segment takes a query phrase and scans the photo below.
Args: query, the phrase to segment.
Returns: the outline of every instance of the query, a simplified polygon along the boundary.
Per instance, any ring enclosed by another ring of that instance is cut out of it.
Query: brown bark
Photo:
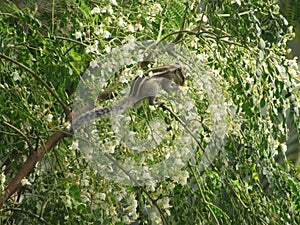
[[[65,132],[60,131],[62,132],[57,132],[50,136],[43,146],[37,149],[37,151],[32,152],[30,156],[27,159],[23,166],[18,172],[5,189],[5,190],[4,194],[0,197],[0,207],[2,206],[7,199],[17,191],[20,189],[21,185],[21,180],[30,174],[30,173],[35,166],[38,161],[43,157],[45,153],[49,152],[60,140],[69,135]]]

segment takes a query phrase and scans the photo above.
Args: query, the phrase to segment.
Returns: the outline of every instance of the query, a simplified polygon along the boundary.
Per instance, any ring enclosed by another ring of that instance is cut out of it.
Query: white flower
[[[155,17],[151,16],[149,16],[145,18],[147,21],[151,22],[155,22]]]
[[[196,57],[197,60],[203,61],[205,59],[205,55],[203,54],[197,54]]]
[[[129,44],[125,44],[124,46],[123,44],[123,48],[124,52],[128,52],[129,50],[133,50],[134,48],[135,47]]]
[[[106,46],[105,49],[106,53],[110,53],[111,51],[111,46]]]
[[[31,184],[28,180],[27,178],[23,178],[21,181],[21,184],[22,186],[27,185],[31,185]]]
[[[46,121],[50,123],[52,122],[53,116],[52,114],[48,114],[46,117]]]
[[[126,25],[126,23],[121,16],[118,20],[118,24],[121,28],[122,27]]]
[[[86,53],[88,53],[92,52],[92,46],[87,46],[86,49]]]
[[[111,4],[115,6],[119,5],[118,4],[116,0],[110,0]]]
[[[79,145],[78,140],[74,140],[76,141],[73,141],[71,146],[69,146],[70,151],[71,150],[75,150],[79,149]]]
[[[287,151],[287,147],[286,143],[282,143],[281,146],[283,152],[286,153]]]
[[[137,209],[138,204],[137,200],[136,200],[134,195],[130,195],[128,200],[130,201],[129,204],[129,206],[125,209],[131,214],[133,213],[136,212],[136,207]]]
[[[93,46],[94,48],[93,52],[94,50],[94,52],[98,52],[98,45],[99,41],[97,40],[95,40],[95,42]]]
[[[135,31],[135,29],[133,25],[129,25],[127,28],[130,32],[134,33]]]
[[[93,32],[97,35],[99,35],[103,33],[103,29],[100,27],[96,27],[95,31]]]
[[[101,11],[102,15],[103,14],[107,12],[107,8],[105,6]]]
[[[145,3],[145,0],[139,0],[140,3],[143,4]]]
[[[133,48],[135,45],[135,37],[131,35],[127,36],[126,39],[127,43],[131,45]]]
[[[71,208],[72,206],[72,204],[71,197],[68,195],[63,197],[64,203],[65,206]]]
[[[106,198],[106,194],[105,193],[101,193],[100,195],[100,199],[104,201]]]
[[[188,184],[187,183],[187,179],[189,178],[189,174],[188,171],[183,171],[183,172],[180,177],[179,184],[184,185]]]
[[[176,186],[173,182],[171,183],[169,183],[167,187],[168,192],[169,191],[173,191],[173,190]]]
[[[96,40],[94,44],[86,47],[86,53],[88,53],[93,52],[98,53],[98,40]]]
[[[129,218],[128,216],[123,216],[122,218],[122,222],[126,224],[130,224],[132,222]]]
[[[187,184],[187,180],[189,177],[189,173],[186,171],[180,171],[177,175],[172,178],[174,182],[179,183],[177,184],[185,185]]]
[[[81,199],[83,203],[87,203],[91,201],[90,200],[88,196],[84,194],[81,194]]]
[[[64,123],[63,122],[63,127],[67,129],[68,131],[71,127],[71,123],[68,121]]]
[[[162,8],[160,4],[159,3],[155,3],[157,4],[154,4],[154,13],[156,14],[162,11]]]
[[[128,79],[126,77],[122,76],[120,79],[120,82],[123,83],[128,83]]]
[[[136,76],[143,77],[144,73],[143,70],[137,70],[136,72]]]
[[[100,12],[101,12],[99,7],[94,7],[91,12],[92,16],[94,14],[100,14]]]
[[[158,200],[157,203],[164,209],[165,209],[166,212],[169,216],[170,214],[169,208],[173,207],[169,204],[169,198],[167,197],[163,197],[163,198]]]
[[[77,39],[81,39],[82,37],[82,33],[80,31],[76,31],[75,34],[75,38]]]
[[[287,20],[284,16],[280,15],[279,17],[283,20],[285,26],[288,26],[289,24]]]
[[[3,185],[5,183],[6,179],[6,177],[4,173],[2,172],[0,175],[0,184]]]
[[[109,38],[111,35],[112,34],[108,31],[104,31],[103,34],[102,38],[103,37],[105,39]]]
[[[112,15],[114,11],[113,10],[111,6],[108,6],[107,11],[110,15]]]
[[[16,71],[12,72],[12,74],[14,81],[20,80],[19,72],[15,70]]]
[[[152,220],[153,224],[162,224],[162,221],[160,217],[156,211],[152,211],[150,214],[151,222]]]
[[[232,0],[231,3],[236,3],[240,6],[241,5],[241,1],[239,0]]]
[[[151,180],[147,181],[147,186],[150,191],[154,192],[155,190],[156,185],[157,185],[155,181],[154,180]]]
[[[93,69],[99,66],[98,63],[98,61],[96,60],[92,60],[90,63],[90,65]]]
[[[186,101],[185,106],[186,110],[189,111],[193,109],[194,107],[194,102],[190,101]]]
[[[134,27],[135,31],[139,31],[137,30],[142,31],[144,29],[143,26],[139,23],[137,23],[137,25],[136,23]]]
[[[109,208],[109,211],[110,215],[115,216],[113,215],[117,215],[117,214],[115,206],[111,205]]]
[[[135,212],[134,213],[133,212],[131,216],[132,220],[137,220],[139,215]]]

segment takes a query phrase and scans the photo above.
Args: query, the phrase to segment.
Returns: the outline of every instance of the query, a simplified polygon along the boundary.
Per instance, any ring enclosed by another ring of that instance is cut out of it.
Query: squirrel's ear
[[[183,69],[182,68],[179,63],[174,63],[176,64],[171,64],[157,67],[153,68],[150,69],[145,72],[146,75],[150,75],[151,72],[152,74],[153,75],[163,75],[168,73],[173,72],[179,69]]]
[[[163,65],[165,66],[161,66],[153,68],[152,68],[146,71],[145,73],[148,74],[151,72],[154,73],[162,73],[170,71],[172,65]]]

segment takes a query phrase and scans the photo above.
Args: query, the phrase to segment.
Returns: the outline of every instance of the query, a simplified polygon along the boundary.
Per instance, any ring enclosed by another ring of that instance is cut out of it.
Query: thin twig
[[[54,18],[55,12],[55,0],[52,0],[52,7],[51,11],[52,9],[51,15],[52,19],[51,17],[52,22],[51,33],[52,33],[56,32],[54,31],[55,17]]]
[[[123,14],[125,14],[126,6],[126,0],[123,0],[122,6],[122,10]]]
[[[11,124],[7,122],[4,121],[3,123],[15,131],[23,137],[27,143],[31,152],[34,151],[34,148],[31,142],[27,136],[20,130]]]
[[[33,217],[37,219],[41,222],[45,224],[49,224],[47,221],[40,216],[33,213],[20,208],[8,208],[4,210],[9,211],[15,211],[20,212],[26,214],[27,214],[31,217]]]
[[[175,31],[171,33],[170,33],[161,39],[157,44],[158,45],[162,42],[164,41],[171,36],[178,34],[185,34],[185,33],[190,35],[199,36],[203,34],[211,34],[209,35],[214,36],[215,39],[221,39],[231,37],[231,36],[226,35],[222,36],[218,36],[218,35],[210,31],[206,30],[200,31],[202,32],[194,31],[198,28],[196,28],[192,30],[183,30]],[[224,40],[223,40],[224,42],[232,44],[239,45],[239,44],[232,42]]]
[[[53,38],[59,39],[72,42],[78,44],[85,46],[83,47],[87,47],[90,46],[82,42],[75,40],[74,39],[61,36],[53,36]],[[44,38],[48,38],[50,37],[44,36]]]
[[[182,21],[181,27],[180,30],[184,30],[186,18],[187,18],[187,13],[189,8],[189,4],[190,3],[186,2],[186,6],[184,11],[184,15]],[[180,41],[183,35],[181,34],[183,33],[179,33],[172,43],[176,43]]]

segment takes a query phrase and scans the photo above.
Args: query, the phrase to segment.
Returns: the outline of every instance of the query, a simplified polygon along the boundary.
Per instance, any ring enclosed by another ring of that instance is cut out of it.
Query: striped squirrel
[[[124,110],[130,106],[138,107],[143,100],[148,99],[150,105],[156,105],[155,100],[158,93],[159,84],[165,91],[169,92],[177,89],[177,87],[172,85],[176,84],[183,86],[185,79],[185,74],[182,68],[179,64],[172,64],[153,68],[145,72],[144,76],[136,76],[132,82],[128,96],[123,99],[119,102],[114,105],[106,107],[91,110],[86,112],[74,119],[72,126],[75,129],[79,127],[86,121],[97,119],[107,116],[113,115],[120,112]]]

